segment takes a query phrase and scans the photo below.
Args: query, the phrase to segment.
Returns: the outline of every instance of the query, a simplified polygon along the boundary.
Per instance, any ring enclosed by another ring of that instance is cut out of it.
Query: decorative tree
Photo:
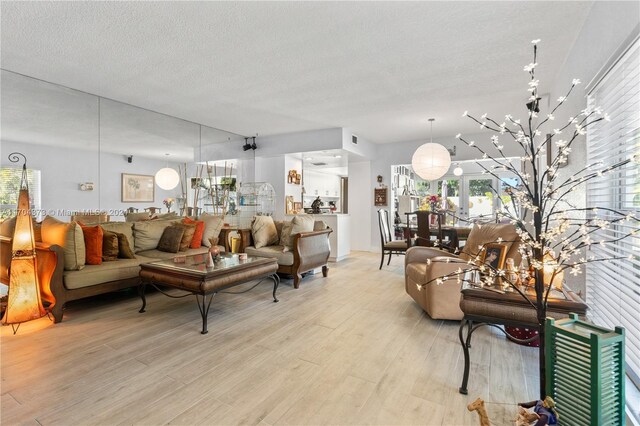
[[[599,231],[627,222],[637,224],[640,220],[635,215],[605,207],[575,207],[566,200],[566,196],[587,182],[630,164],[636,165],[639,161],[638,155],[615,164],[607,165],[600,163],[588,164],[570,177],[561,180],[558,169],[567,163],[574,142],[586,133],[588,127],[610,117],[598,107],[583,109],[579,116],[569,118],[568,122],[550,132],[551,137],[543,136],[542,128],[555,120],[554,114],[565,102],[580,81],[574,78],[566,95],[557,99],[557,103],[545,117],[539,117],[538,81],[535,77],[538,40],[533,40],[533,62],[523,68],[530,76],[528,91],[530,95],[527,105],[528,117],[524,123],[508,114],[502,124],[484,114],[479,119],[464,112],[464,116],[476,122],[480,127],[497,133],[491,137],[492,146],[487,150],[458,134],[457,139],[479,151],[484,158],[494,163],[488,167],[478,161],[484,173],[495,177],[511,196],[511,205],[501,215],[515,225],[519,238],[519,250],[523,260],[529,265],[530,277],[534,282],[534,295],[521,290],[505,270],[481,264],[484,246],[478,248],[478,252],[465,267],[420,285],[419,289],[434,281],[438,284],[453,278],[462,284],[470,271],[479,271],[484,274],[480,286],[491,285],[498,277],[525,298],[536,312],[539,335],[539,356],[540,398],[544,399],[546,386],[544,325],[549,294],[566,270],[577,277],[586,264],[628,258],[628,256],[595,257],[583,254],[590,245],[613,243],[640,232],[638,228],[631,227],[632,231],[615,237],[601,236]],[[502,135],[522,150],[523,171],[517,168],[504,158]],[[501,172],[509,172],[518,177],[521,185],[513,185],[500,176]],[[568,134],[568,138],[555,141],[557,152],[551,145],[553,136]],[[554,152],[551,163],[547,164],[547,150]],[[491,189],[499,197],[498,188]]]

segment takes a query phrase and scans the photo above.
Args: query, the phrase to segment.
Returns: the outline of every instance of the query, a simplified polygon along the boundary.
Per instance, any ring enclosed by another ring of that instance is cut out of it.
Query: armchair
[[[405,259],[405,290],[433,319],[441,319],[460,320],[464,317],[459,305],[461,284],[454,279],[448,280],[441,284],[435,282],[436,278],[453,273],[460,268],[464,270],[469,260],[476,256],[481,246],[488,243],[495,242],[498,238],[502,238],[504,244],[508,245],[507,257],[514,258],[516,264],[520,262],[518,235],[514,226],[510,224],[484,224],[474,226],[469,235],[467,243],[459,256],[439,249],[428,247],[413,247],[407,251]]]

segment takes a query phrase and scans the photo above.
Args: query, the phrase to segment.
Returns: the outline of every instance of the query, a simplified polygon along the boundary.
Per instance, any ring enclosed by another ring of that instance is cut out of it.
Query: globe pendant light
[[[155,175],[155,179],[156,183],[161,189],[168,190],[174,189],[178,184],[180,179],[178,174],[176,170],[172,168],[168,167],[168,159],[167,161],[167,167],[160,169]],[[170,154],[164,154],[168,157]]]
[[[429,181],[438,179],[446,174],[451,164],[451,158],[448,150],[442,145],[433,143],[433,124],[434,118],[430,118],[431,128],[431,143],[424,144],[415,151],[412,158],[412,167],[414,172],[424,180]]]
[[[463,170],[458,162],[457,164],[456,162],[456,167],[454,168],[453,173],[456,176],[460,176],[463,174]]]

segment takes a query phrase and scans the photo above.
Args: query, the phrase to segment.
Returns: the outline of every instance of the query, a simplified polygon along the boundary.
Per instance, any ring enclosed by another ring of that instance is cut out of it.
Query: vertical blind
[[[22,168],[4,167],[0,169],[0,219],[15,216],[16,212],[22,174]],[[42,214],[41,207],[41,174],[40,170],[27,169],[27,180],[29,187],[30,204],[33,214],[37,219],[41,219]]]
[[[640,217],[640,95],[640,42],[637,38],[627,50],[590,92],[588,102],[590,107],[600,106],[610,117],[610,121],[603,120],[588,128],[587,137],[587,164],[601,161],[608,165],[630,158],[636,158],[631,163],[601,178],[588,182],[586,189],[587,207],[606,207]],[[632,381],[640,387],[640,248],[640,235],[636,234],[621,241],[605,245],[593,244],[588,254],[597,257],[624,257],[624,259],[594,263],[588,266],[586,275],[587,293],[590,316],[594,322],[607,327],[622,326],[626,329],[626,354],[627,372]],[[622,222],[600,232],[595,241],[615,239],[638,228],[637,222]],[[602,218],[602,211],[597,215]]]

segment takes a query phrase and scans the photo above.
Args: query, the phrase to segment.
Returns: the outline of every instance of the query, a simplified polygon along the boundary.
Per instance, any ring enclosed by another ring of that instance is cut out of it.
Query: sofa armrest
[[[48,303],[51,310],[56,303],[56,294],[61,294],[64,290],[63,286],[64,254],[61,246],[39,242],[35,242],[36,254],[36,258],[41,296],[42,300]],[[0,269],[0,281],[9,285],[9,270],[11,262],[12,250],[12,238],[0,237],[1,254]]]
[[[449,252],[435,248],[425,247],[419,246],[417,247],[413,247],[408,249],[405,256],[405,266],[410,263],[426,263],[430,259],[437,257],[450,257],[458,260],[457,256]]]
[[[317,231],[295,234],[293,237],[293,244],[294,264],[298,271],[305,271],[326,265],[330,254],[329,234],[333,231],[329,228],[321,231]]]

